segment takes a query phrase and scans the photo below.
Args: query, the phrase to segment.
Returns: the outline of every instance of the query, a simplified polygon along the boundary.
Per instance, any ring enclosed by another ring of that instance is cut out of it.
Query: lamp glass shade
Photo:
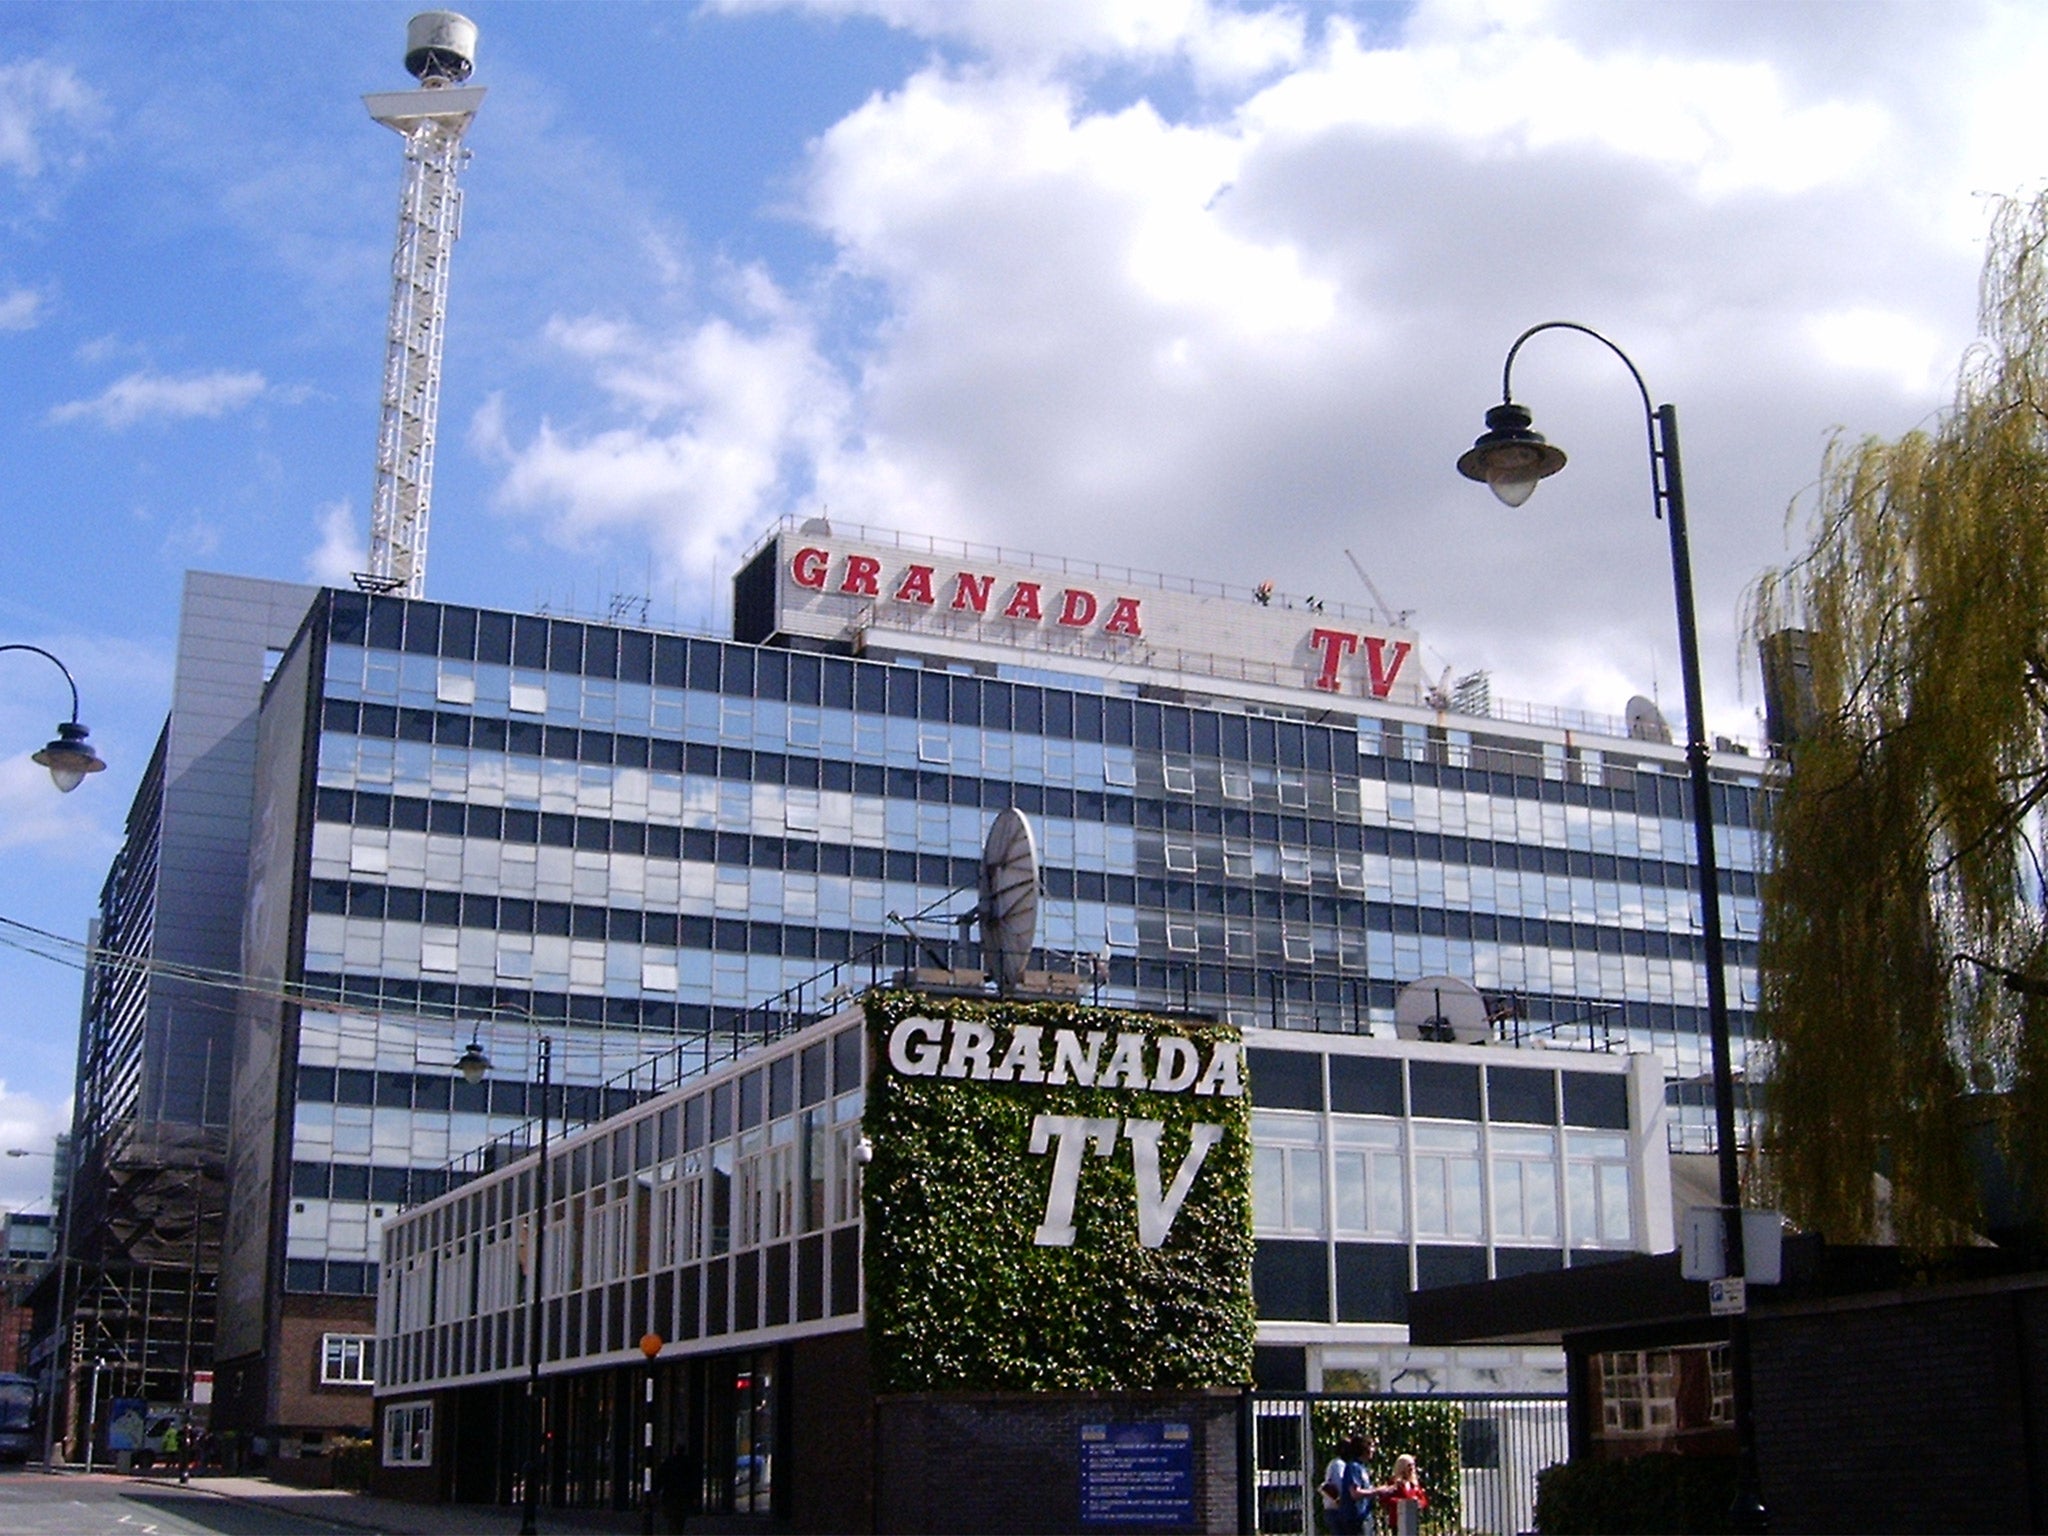
[[[33,761],[46,768],[59,791],[67,794],[77,788],[87,775],[104,770],[106,765],[88,741],[88,729],[76,721],[59,724],[57,737],[33,755]]]
[[[457,1071],[466,1083],[473,1085],[480,1083],[490,1071],[491,1063],[478,1041],[473,1038],[456,1064]]]

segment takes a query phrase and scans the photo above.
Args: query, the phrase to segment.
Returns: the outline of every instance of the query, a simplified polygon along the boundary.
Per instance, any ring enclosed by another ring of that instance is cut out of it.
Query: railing
[[[1363,1427],[1377,1440],[1377,1454],[1369,1470],[1383,1476],[1395,1455],[1414,1454],[1431,1504],[1419,1523],[1423,1536],[1466,1536],[1466,1532],[1511,1536],[1535,1530],[1536,1477],[1546,1467],[1569,1460],[1568,1409],[1565,1394],[1280,1394],[1254,1393],[1249,1473],[1256,1531],[1306,1536],[1325,1530],[1318,1491],[1324,1468],[1344,1433]]]

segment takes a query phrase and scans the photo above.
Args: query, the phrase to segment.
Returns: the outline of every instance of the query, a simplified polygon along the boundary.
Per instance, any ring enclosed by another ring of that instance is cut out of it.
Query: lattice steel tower
[[[369,569],[354,578],[361,589],[423,596],[450,259],[460,228],[461,195],[456,180],[470,153],[461,141],[486,91],[463,84],[472,72],[477,29],[465,16],[439,10],[416,15],[408,24],[405,66],[421,84],[417,90],[365,95],[370,116],[404,136],[406,168],[395,249],[372,511]]]

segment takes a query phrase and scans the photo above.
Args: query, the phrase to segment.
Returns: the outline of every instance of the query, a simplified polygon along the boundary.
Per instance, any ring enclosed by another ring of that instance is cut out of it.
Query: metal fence
[[[1340,1426],[1374,1425],[1382,1462],[1403,1451],[1418,1455],[1420,1477],[1433,1502],[1420,1527],[1423,1536],[1456,1536],[1480,1532],[1511,1536],[1535,1531],[1536,1474],[1569,1458],[1567,1400],[1563,1394],[1429,1395],[1279,1394],[1255,1393],[1252,1409],[1251,1503],[1258,1532],[1314,1534],[1326,1530],[1318,1488]],[[1432,1465],[1426,1447],[1396,1443],[1388,1419],[1412,1420],[1418,1409],[1436,1408],[1442,1459],[1450,1459],[1449,1442],[1455,1436],[1455,1466]]]

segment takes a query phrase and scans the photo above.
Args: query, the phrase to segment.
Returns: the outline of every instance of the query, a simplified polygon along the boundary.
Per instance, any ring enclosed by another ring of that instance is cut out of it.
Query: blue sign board
[[[1082,1424],[1080,1431],[1080,1514],[1083,1525],[1098,1527],[1191,1527],[1194,1523],[1194,1489],[1191,1426],[1183,1422]]]

